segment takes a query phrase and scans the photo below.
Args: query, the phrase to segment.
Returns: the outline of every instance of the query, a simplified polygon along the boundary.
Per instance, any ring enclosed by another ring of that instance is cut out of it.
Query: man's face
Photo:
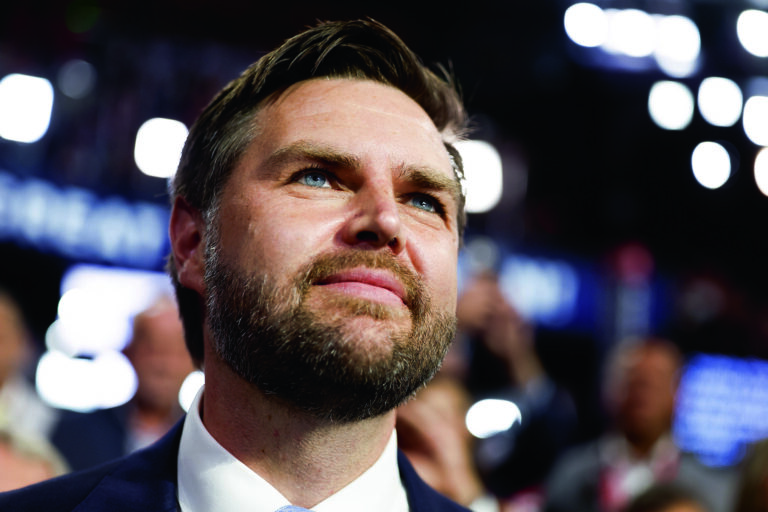
[[[154,410],[163,415],[179,407],[178,394],[184,380],[195,368],[185,345],[183,329],[177,310],[174,306],[162,304],[142,313],[135,318],[132,341],[124,351],[131,362],[138,377],[138,388],[133,400],[141,407]]]
[[[441,137],[425,112],[412,100],[398,90],[371,81],[313,80],[295,85],[257,115],[258,134],[222,190],[216,230],[207,241],[206,284],[209,298],[209,322],[216,351],[236,372],[265,392],[324,418],[347,421],[381,414],[397,406],[437,370],[453,334],[455,320],[457,251],[457,183]]]
[[[617,407],[618,421],[625,432],[636,437],[655,438],[667,432],[670,427],[674,413],[678,368],[672,355],[664,348],[649,346],[631,350],[619,359],[620,369],[620,377],[616,383]]]
[[[0,296],[0,386],[1,388],[5,380],[10,378],[21,370],[24,362],[26,340],[24,331],[16,309],[13,305],[4,298]]]

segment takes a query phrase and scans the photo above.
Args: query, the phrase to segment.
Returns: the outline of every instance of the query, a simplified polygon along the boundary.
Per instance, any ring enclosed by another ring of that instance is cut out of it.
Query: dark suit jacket
[[[120,458],[129,453],[128,447],[130,403],[117,407],[97,410],[92,412],[84,413],[69,411],[61,411],[57,422],[51,435],[51,441],[65,459],[72,471],[78,471],[94,467],[100,464]]]
[[[546,484],[547,493],[543,508],[543,512],[600,512],[601,476],[604,470],[603,457],[600,446],[601,440],[597,440],[577,446],[565,453],[553,469]],[[738,472],[732,467],[717,468],[705,466],[693,454],[682,452],[673,481],[693,491],[705,505],[704,509],[716,512],[730,512],[733,508],[733,500],[736,490]]]
[[[86,471],[73,473],[18,490],[0,494],[0,512],[174,512],[179,510],[177,499],[177,456],[181,432],[181,421],[164,437],[152,446],[123,458]],[[441,511],[463,511],[467,510],[434,491],[421,480],[403,454],[399,452],[398,461],[402,480],[407,492],[411,511],[416,512]]]

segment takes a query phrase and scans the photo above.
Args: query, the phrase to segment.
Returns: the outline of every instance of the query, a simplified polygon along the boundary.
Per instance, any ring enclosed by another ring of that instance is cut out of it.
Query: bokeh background
[[[3,3],[0,9],[0,76],[24,74],[49,80],[54,95],[49,127],[34,143],[0,139],[0,285],[17,296],[42,353],[50,326],[59,318],[63,279],[74,266],[84,264],[142,271],[161,271],[167,247],[165,224],[167,217],[166,180],[141,173],[134,156],[139,128],[151,118],[176,119],[188,127],[214,93],[252,61],[304,27],[321,20],[372,17],[393,28],[429,65],[444,64],[455,76],[473,121],[472,138],[491,143],[501,155],[503,184],[500,202],[484,213],[471,213],[460,275],[466,280],[479,269],[498,271],[509,296],[537,327],[539,349],[552,375],[572,391],[585,418],[585,438],[603,427],[597,390],[603,356],[620,338],[651,333],[668,336],[725,383],[721,389],[689,386],[703,410],[712,410],[713,396],[734,406],[723,414],[734,421],[722,428],[753,438],[768,431],[760,409],[747,419],[739,403],[764,404],[763,397],[738,393],[767,374],[762,363],[768,356],[768,251],[765,223],[768,218],[768,199],[755,182],[755,161],[762,147],[746,134],[741,115],[729,126],[714,126],[703,117],[695,98],[705,77],[729,78],[741,88],[744,102],[768,81],[768,59],[750,54],[737,37],[737,19],[745,9],[767,10],[766,2],[674,0],[597,1],[600,9],[636,10],[660,16],[684,15],[698,27],[699,48],[688,70],[666,71],[652,55],[630,56],[577,44],[566,31],[567,1],[438,3],[400,2],[257,2],[237,0],[32,1]],[[686,86],[693,96],[691,118],[676,130],[660,127],[649,113],[649,92],[659,80]],[[700,142],[717,142],[727,150],[731,166],[726,182],[714,190],[701,185],[692,172],[691,154]],[[91,357],[74,349],[71,357]]]

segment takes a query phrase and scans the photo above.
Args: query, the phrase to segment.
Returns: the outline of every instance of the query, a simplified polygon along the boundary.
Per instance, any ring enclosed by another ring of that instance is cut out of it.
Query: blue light
[[[758,360],[712,355],[697,355],[690,360],[682,376],[678,397],[678,405],[673,434],[681,448],[697,454],[704,463],[714,466],[732,465],[739,461],[749,443],[768,436],[768,362]]]
[[[511,304],[526,318],[531,321],[554,327],[562,326],[570,322],[575,317],[579,292],[580,280],[576,270],[569,264],[563,261],[515,256],[504,259],[500,273],[500,282],[503,290]]]
[[[103,199],[86,190],[73,187],[59,188],[45,181],[34,179],[21,180],[0,170],[0,239],[8,239],[31,245],[38,249],[55,252],[65,257],[144,268],[161,268],[168,251],[167,229],[169,214],[167,207],[150,203],[138,202],[132,203],[117,197]]]

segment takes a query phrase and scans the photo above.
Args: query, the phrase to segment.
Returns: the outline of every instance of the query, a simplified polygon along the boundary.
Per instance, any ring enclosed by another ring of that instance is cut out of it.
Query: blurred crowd
[[[437,377],[397,412],[398,444],[422,477],[437,490],[478,512],[768,512],[768,440],[754,444],[737,466],[712,468],[677,446],[672,431],[678,384],[685,357],[674,340],[651,336],[615,341],[603,361],[604,370],[600,375],[602,424],[598,433],[584,426],[599,423],[574,397],[570,388],[551,374],[541,352],[536,329],[509,303],[494,274],[479,274],[463,287],[457,307],[458,334]],[[163,297],[133,319],[132,338],[123,351],[135,370],[139,382],[134,397],[122,406],[85,413],[59,410],[43,403],[33,387],[35,345],[25,324],[24,315],[10,294],[0,291],[0,490],[11,489],[117,458],[156,440],[184,415],[178,399],[183,379],[195,369],[185,346],[175,300]],[[488,398],[513,404],[519,413],[512,424],[479,438],[469,432],[466,417],[472,405]]]
[[[398,412],[398,435],[400,446],[429,483],[476,512],[693,512],[768,511],[768,445],[757,444],[749,451],[740,465],[714,468],[677,446],[672,431],[678,386],[685,359],[675,340],[652,336],[616,340],[602,359],[602,373],[598,376],[601,418],[584,417],[594,411],[578,405],[567,385],[552,376],[541,354],[536,329],[513,308],[493,274],[480,274],[463,288],[457,308],[459,334],[437,378]],[[513,402],[520,411],[517,420],[506,430],[475,438],[469,433],[464,419],[471,405],[487,398]],[[590,426],[601,425],[596,433]]]
[[[19,487],[76,470],[85,469],[124,455],[154,442],[181,418],[183,411],[179,399],[179,392],[184,379],[195,369],[186,348],[175,300],[169,297],[161,297],[147,309],[134,317],[131,339],[123,351],[137,375],[137,388],[131,400],[121,406],[87,412],[57,409],[45,403],[38,395],[33,385],[35,346],[26,327],[23,314],[10,294],[0,291],[0,491]]]

